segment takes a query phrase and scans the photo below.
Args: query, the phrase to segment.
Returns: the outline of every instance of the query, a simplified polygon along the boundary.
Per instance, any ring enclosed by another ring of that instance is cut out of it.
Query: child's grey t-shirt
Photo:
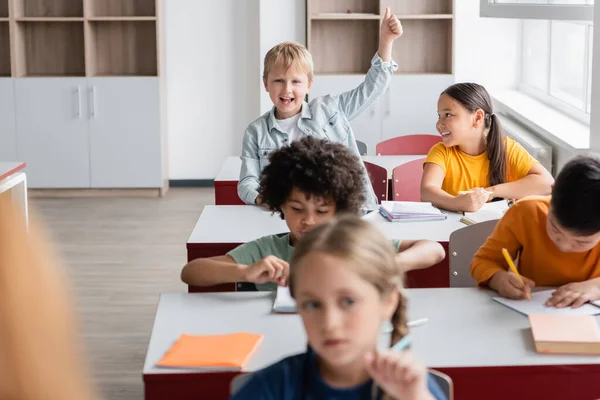
[[[227,253],[237,264],[248,265],[253,264],[270,255],[274,256],[289,263],[292,259],[294,248],[290,243],[290,233],[282,233],[273,235],[265,236],[253,241],[241,245]],[[262,284],[255,284],[258,291],[265,291],[276,290],[277,286],[275,283],[269,282]],[[395,250],[398,251],[401,241],[397,240],[391,240]]]

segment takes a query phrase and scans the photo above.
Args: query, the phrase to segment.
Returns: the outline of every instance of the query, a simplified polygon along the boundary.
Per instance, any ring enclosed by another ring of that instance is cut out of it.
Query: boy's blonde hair
[[[408,334],[406,315],[407,299],[402,293],[402,286],[403,280],[395,259],[395,252],[389,240],[373,225],[354,215],[346,215],[330,222],[317,226],[311,231],[297,244],[290,265],[290,276],[289,285],[292,296],[294,296],[295,282],[299,263],[309,252],[321,252],[344,259],[354,261],[354,263],[348,264],[353,271],[376,288],[382,297],[388,296],[395,291],[399,291],[399,299],[397,307],[391,319],[393,327],[390,347]]]
[[[267,79],[268,76],[271,70],[274,66],[283,66],[286,70],[293,66],[307,73],[309,81],[312,81],[313,77],[313,63],[312,56],[304,46],[295,42],[284,42],[275,46],[268,51],[264,59],[264,66],[263,79]]]

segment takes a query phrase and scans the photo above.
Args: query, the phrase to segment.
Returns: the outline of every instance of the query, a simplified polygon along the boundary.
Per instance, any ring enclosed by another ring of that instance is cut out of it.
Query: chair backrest
[[[393,170],[392,176],[393,182],[392,181],[393,201],[420,201],[420,189],[423,170],[423,165],[425,158],[414,160],[396,167]]]
[[[252,376],[252,373],[240,373],[239,375],[235,376],[232,380],[230,384],[230,396],[234,395],[245,385],[247,381],[249,381]]]
[[[476,287],[477,283],[472,277],[470,273],[470,264],[475,254],[491,234],[495,227],[498,220],[491,220],[472,225],[456,230],[450,235],[449,242],[449,249],[450,283],[450,287]]]
[[[445,395],[448,400],[453,400],[453,383],[451,378],[447,375],[443,373],[436,370],[430,369],[429,372],[435,380],[438,385]]]
[[[362,156],[366,156],[368,151],[367,145],[364,142],[356,140],[357,148],[358,146],[359,154]]]
[[[426,155],[433,146],[441,141],[441,137],[439,135],[419,134],[409,135],[401,136],[386,140],[381,142],[376,145],[376,155]]]
[[[374,191],[377,198],[379,202],[387,200],[388,196],[387,192],[388,190],[388,173],[386,169],[382,167],[372,163],[364,161],[364,164],[367,171]]]

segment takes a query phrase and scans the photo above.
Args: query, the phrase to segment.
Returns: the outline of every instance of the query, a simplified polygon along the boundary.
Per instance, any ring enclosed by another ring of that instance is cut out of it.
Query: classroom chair
[[[443,373],[436,370],[430,369],[429,371],[432,375],[438,385],[445,395],[448,400],[454,400],[453,393],[453,383],[451,378],[447,375]]]
[[[421,198],[420,191],[421,181],[423,170],[423,165],[425,158],[421,158],[401,165],[394,168],[392,174],[392,181],[393,201],[414,201],[419,202]]]
[[[455,231],[450,235],[449,242],[449,252],[450,258],[449,262],[450,270],[450,287],[476,287],[477,283],[472,277],[470,273],[470,264],[475,254],[491,234],[495,227],[498,220],[491,220],[464,227]]]
[[[230,384],[230,396],[232,396],[236,394],[245,384],[252,376],[252,373],[240,373],[239,375],[235,376],[232,380]]]
[[[364,160],[364,164],[367,171],[374,191],[377,198],[379,202],[387,200],[388,196],[387,192],[388,190],[388,173],[386,169],[382,167]]]
[[[359,154],[362,156],[366,156],[368,151],[367,149],[367,145],[364,142],[356,140],[357,148],[358,146]]]
[[[441,137],[437,135],[421,134],[400,136],[380,142],[376,146],[376,155],[426,155],[433,146],[441,141]]]

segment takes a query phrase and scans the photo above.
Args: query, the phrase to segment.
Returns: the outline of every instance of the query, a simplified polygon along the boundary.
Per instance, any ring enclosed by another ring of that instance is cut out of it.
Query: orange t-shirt
[[[426,158],[425,163],[432,163],[440,166],[446,174],[442,184],[442,190],[454,196],[458,195],[458,192],[478,187],[484,188],[489,186],[489,161],[487,151],[477,156],[471,156],[461,151],[458,146],[448,148],[441,143],[438,143],[431,148]],[[514,182],[526,176],[534,165],[538,163],[521,145],[508,137],[504,137],[504,143],[507,151],[508,165],[508,178],[507,182]]]
[[[520,274],[534,281],[537,286],[560,286],[568,283],[584,281],[600,277],[600,243],[587,252],[573,253],[562,252],[554,244],[546,233],[546,225],[550,203],[550,196],[532,196],[522,199],[509,208],[503,217],[497,224],[492,234],[475,255],[470,267],[473,278],[480,284],[486,283],[497,271],[508,270],[508,266],[502,254],[501,249],[506,248],[514,260],[520,251],[518,269]]]

